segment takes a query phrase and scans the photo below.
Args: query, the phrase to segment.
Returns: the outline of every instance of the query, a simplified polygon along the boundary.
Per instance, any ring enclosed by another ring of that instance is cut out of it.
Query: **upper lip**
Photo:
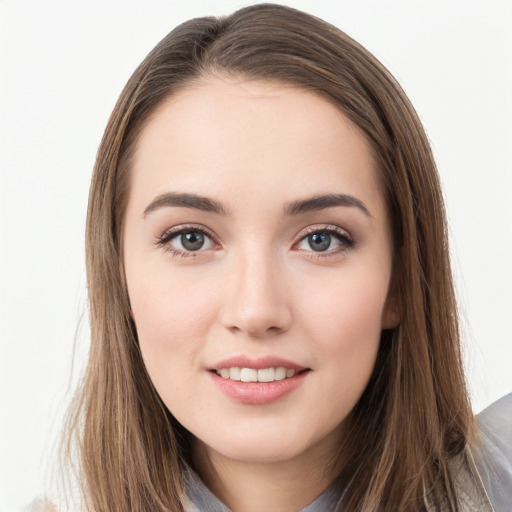
[[[213,370],[219,370],[223,368],[230,368],[234,367],[259,369],[283,367],[287,369],[292,369],[296,371],[301,371],[308,368],[280,357],[270,355],[256,358],[245,355],[240,355],[238,356],[233,356],[215,363],[210,369]]]

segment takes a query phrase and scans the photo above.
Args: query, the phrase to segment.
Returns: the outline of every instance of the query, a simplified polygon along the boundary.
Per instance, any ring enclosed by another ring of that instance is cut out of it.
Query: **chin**
[[[253,445],[248,443],[240,446],[233,446],[228,448],[224,447],[220,453],[223,457],[245,463],[258,464],[268,464],[284,462],[295,458],[300,452],[296,446],[289,447],[282,445],[282,439],[281,442],[269,443],[263,446],[259,444]]]
[[[262,464],[280,463],[292,460],[306,453],[318,445],[323,436],[313,435],[300,429],[296,430],[289,427],[285,431],[279,428],[269,429],[252,429],[252,435],[246,430],[240,431],[236,434],[230,431],[228,436],[221,435],[213,437],[208,435],[198,439],[207,453],[217,455],[223,458],[245,463]]]

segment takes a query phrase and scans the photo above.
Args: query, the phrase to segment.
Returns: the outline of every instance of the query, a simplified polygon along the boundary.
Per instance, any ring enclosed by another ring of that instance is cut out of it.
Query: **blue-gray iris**
[[[315,251],[324,251],[329,248],[331,240],[331,236],[326,233],[316,233],[309,236],[309,240],[308,241],[311,248]]]
[[[183,233],[181,236],[181,242],[183,247],[187,250],[193,251],[198,250],[204,245],[204,237],[201,233],[197,232],[191,232],[187,233]]]

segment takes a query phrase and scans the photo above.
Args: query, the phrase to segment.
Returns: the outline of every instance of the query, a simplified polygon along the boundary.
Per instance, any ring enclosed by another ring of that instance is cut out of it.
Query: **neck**
[[[305,452],[285,461],[269,462],[257,462],[234,460],[223,456],[197,440],[194,450],[194,467],[209,489],[227,506],[234,512],[261,512],[261,510],[271,510],[275,512],[293,512],[307,506],[326,490],[341,470],[340,464],[333,461],[332,443],[324,443],[311,447]]]

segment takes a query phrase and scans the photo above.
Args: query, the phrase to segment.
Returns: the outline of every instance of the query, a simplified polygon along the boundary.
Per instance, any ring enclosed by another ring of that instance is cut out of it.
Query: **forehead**
[[[169,188],[187,192],[192,186],[194,192],[206,195],[236,193],[243,189],[250,189],[255,196],[268,197],[270,187],[285,200],[292,200],[301,195],[337,191],[368,196],[378,194],[377,180],[370,149],[360,130],[331,103],[318,95],[290,85],[211,77],[188,87],[169,98],[157,108],[146,124],[137,143],[133,161],[132,194],[144,193],[149,201],[149,195],[163,192]]]

